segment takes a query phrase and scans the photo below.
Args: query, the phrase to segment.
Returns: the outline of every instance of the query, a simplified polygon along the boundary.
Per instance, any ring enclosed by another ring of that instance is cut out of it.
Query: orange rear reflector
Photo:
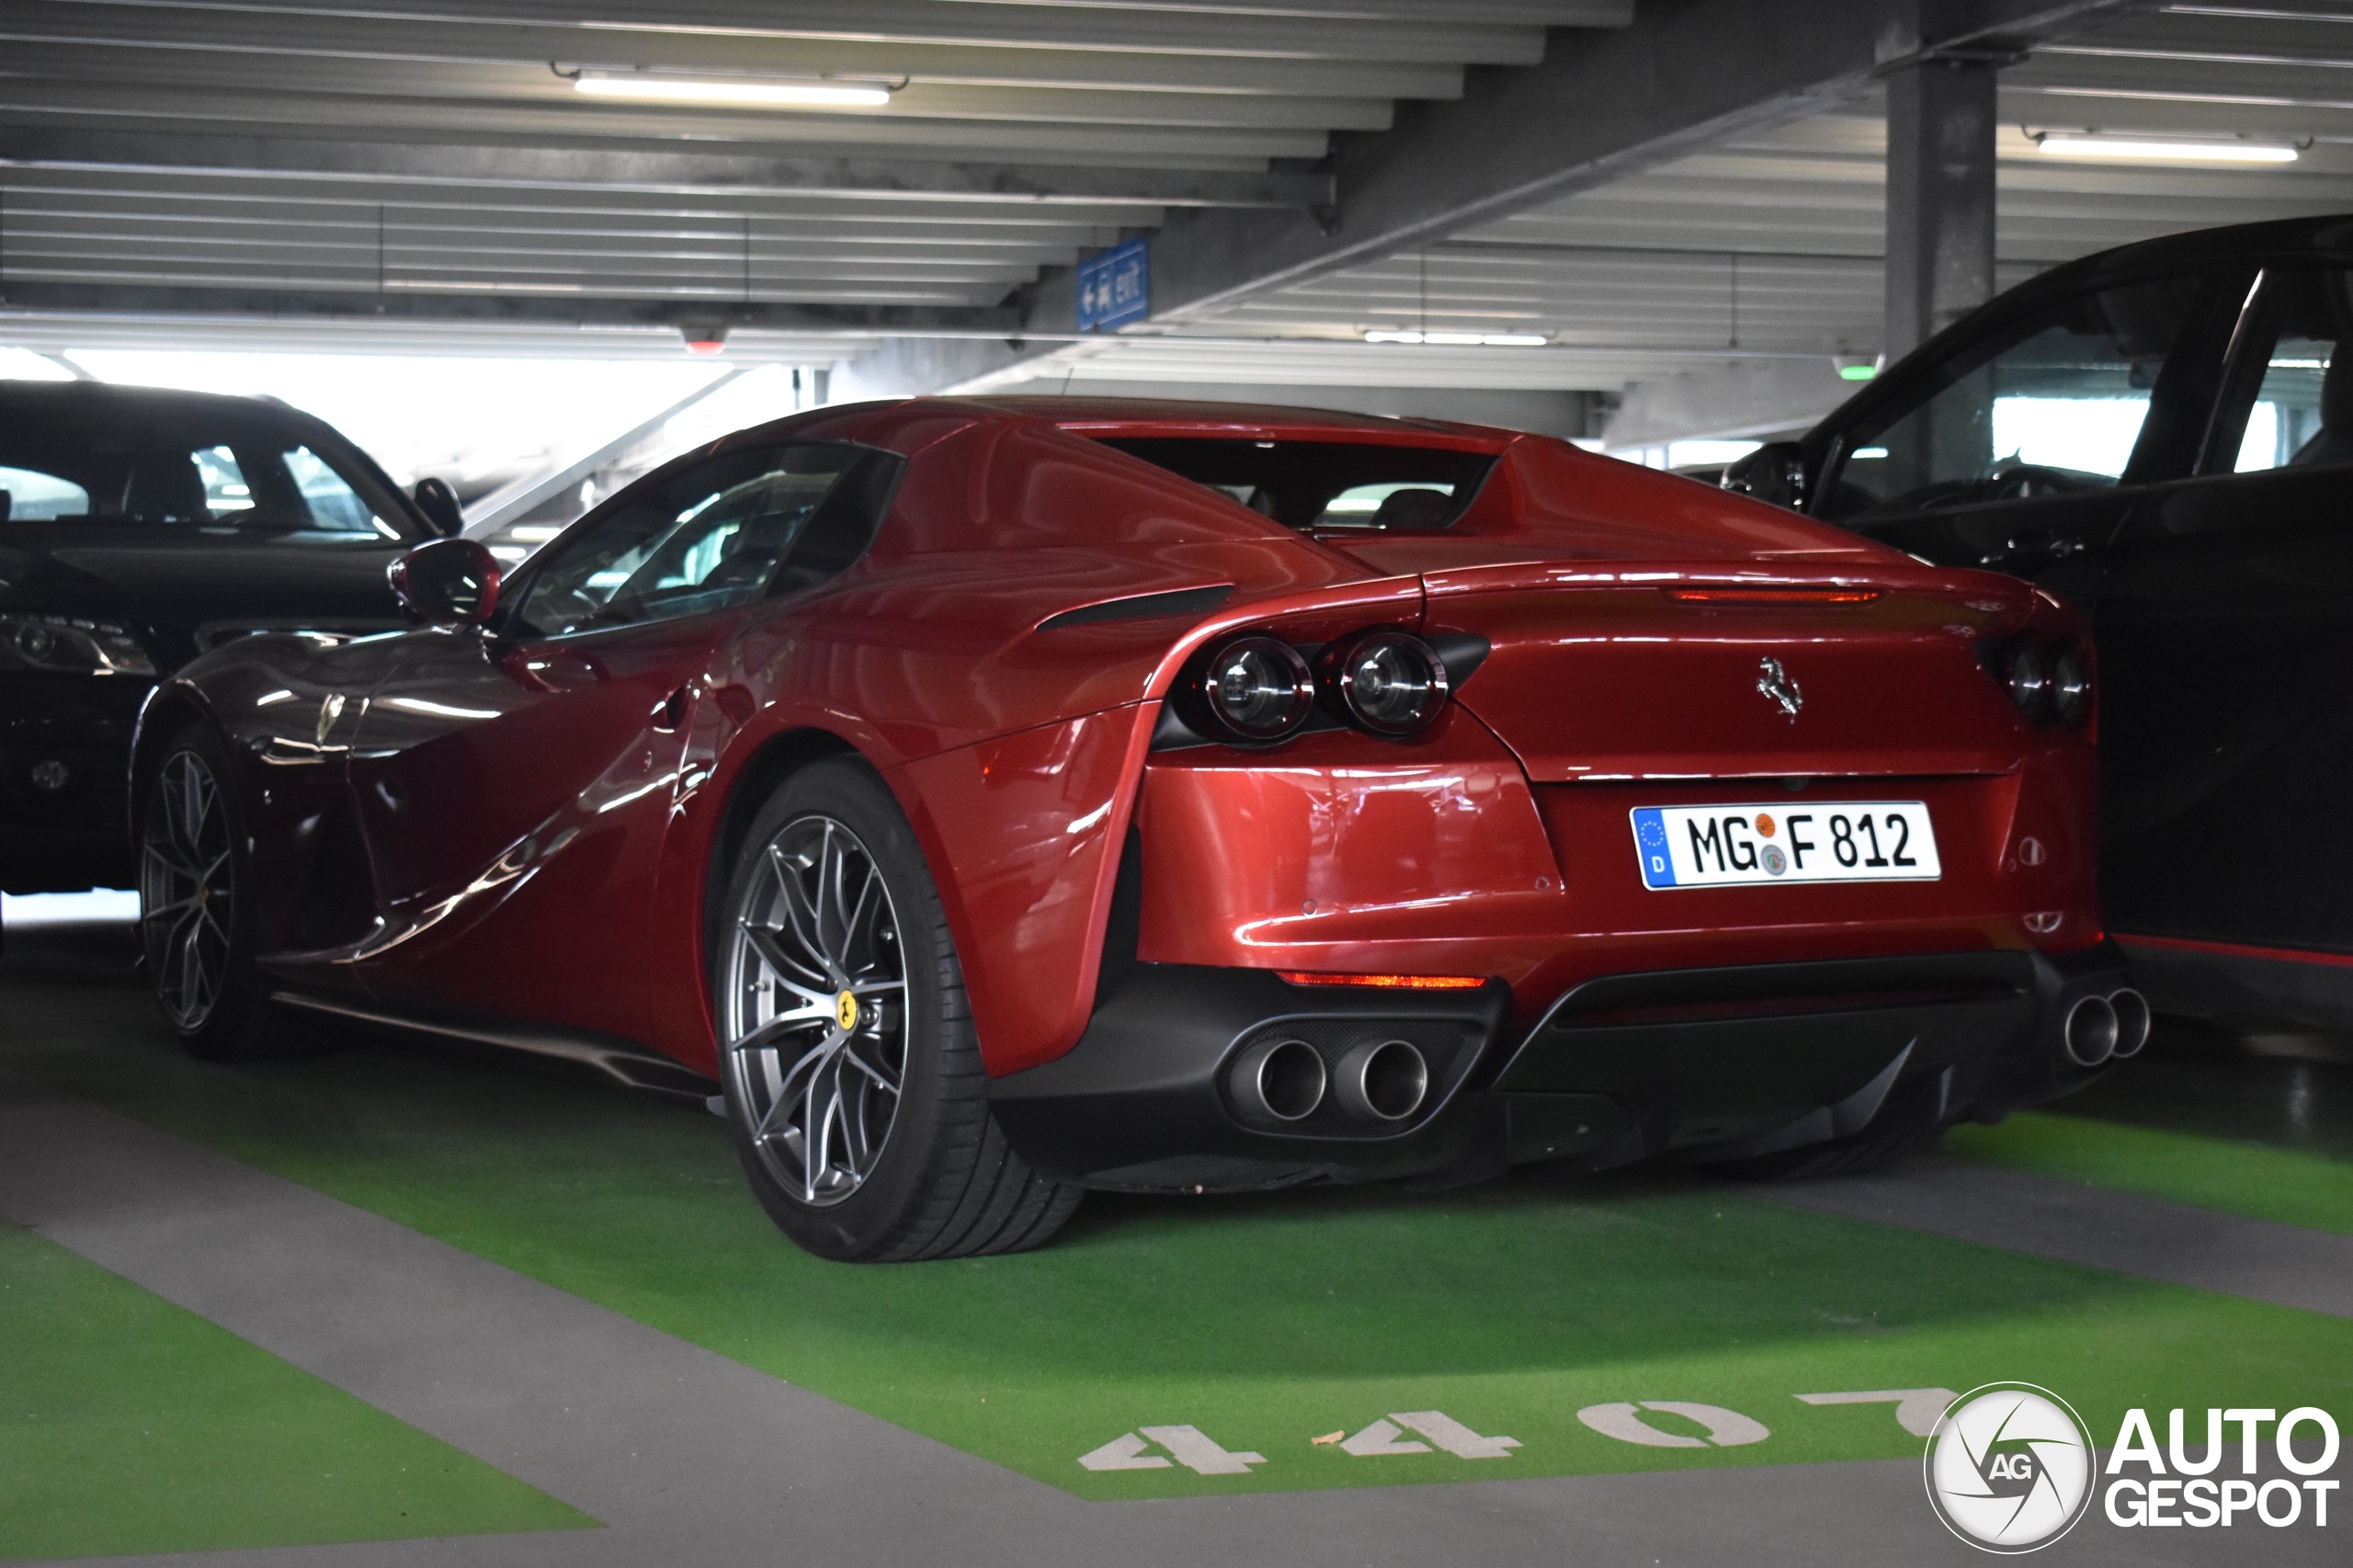
[[[1669,599],[1677,602],[1762,605],[1838,604],[1870,603],[1883,596],[1883,590],[1870,588],[1729,586],[1671,586],[1661,589]]]
[[[1313,986],[1349,986],[1419,990],[1453,990],[1479,988],[1486,983],[1483,977],[1432,975],[1326,973],[1305,971],[1277,971],[1279,978],[1292,984]]]

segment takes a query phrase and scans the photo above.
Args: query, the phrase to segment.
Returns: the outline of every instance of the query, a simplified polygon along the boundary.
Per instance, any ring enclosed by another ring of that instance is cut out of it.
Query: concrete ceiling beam
[[[1546,27],[1563,15],[1587,26],[1623,26],[1630,0],[1574,6],[1515,7],[1521,21],[1495,21],[1496,0],[1291,0],[1279,6],[1219,5],[1214,42],[1204,46],[1202,9],[1178,6],[1020,4],[942,5],[921,0],[673,0],[656,9],[641,0],[483,0],[459,12],[445,0],[199,0],[170,9],[426,23],[440,28],[542,26],[654,37],[699,33],[752,40],[859,40],[985,49],[1025,48],[1261,58],[1531,63],[1543,54]],[[98,29],[136,32],[140,17],[105,15],[112,6],[92,4],[71,6]]]
[[[763,151],[672,151],[469,142],[452,140],[348,140],[248,132],[190,133],[15,124],[0,126],[0,165],[131,173],[161,170],[244,178],[331,179],[366,186],[426,187],[399,193],[412,199],[443,199],[452,187],[678,195],[823,195],[882,202],[908,199],[1010,206],[1313,208],[1331,200],[1331,178],[1320,173],[1280,171],[1264,173],[795,154]]]
[[[0,312],[85,312],[123,316],[244,316],[260,319],[314,318],[352,322],[462,322],[600,326],[741,327],[765,331],[854,336],[884,333],[1002,335],[1016,329],[1012,312],[1000,307],[745,301],[722,299],[627,298],[415,290],[381,296],[370,289],[314,290],[21,280],[11,267]]]

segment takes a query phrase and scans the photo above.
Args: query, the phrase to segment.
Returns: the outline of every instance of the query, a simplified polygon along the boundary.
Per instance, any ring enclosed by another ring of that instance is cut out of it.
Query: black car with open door
[[[154,683],[201,651],[257,630],[301,631],[335,639],[401,625],[385,569],[404,550],[460,525],[455,496],[438,480],[404,496],[373,461],[324,422],[273,401],[73,382],[0,381],[0,892],[23,893],[131,885],[126,782],[133,721]]]
[[[2353,1028],[2353,217],[2330,217],[2199,232],[2131,245],[2062,267],[2001,296],[1901,360],[1798,443],[1774,443],[1733,466],[1724,482],[1944,564],[1989,566],[2029,578],[2090,612],[2097,639],[2104,787],[2104,897],[2109,921],[2160,1006],[2229,1019]],[[2008,672],[2029,687],[2052,676],[2031,666]]]

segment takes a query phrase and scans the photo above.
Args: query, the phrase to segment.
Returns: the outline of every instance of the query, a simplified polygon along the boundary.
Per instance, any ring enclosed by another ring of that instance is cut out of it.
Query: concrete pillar
[[[1887,78],[1885,353],[1893,361],[1993,296],[1995,291],[1996,67],[1988,60],[1934,60],[1898,70]]]

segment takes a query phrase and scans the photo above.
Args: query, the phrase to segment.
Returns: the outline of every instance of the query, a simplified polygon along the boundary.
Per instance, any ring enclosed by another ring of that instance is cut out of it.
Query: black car
[[[2123,247],[2057,268],[1987,304],[1901,360],[1798,443],[1773,444],[1736,464],[1724,481],[1940,563],[1992,566],[2034,580],[2092,615],[2100,668],[2107,918],[2160,1006],[2233,1020],[2353,1028],[2353,216],[2206,230]],[[2014,671],[2030,686],[2051,672]]]
[[[208,647],[261,628],[341,637],[402,624],[385,567],[407,548],[460,526],[454,495],[436,480],[405,497],[369,459],[324,423],[272,401],[79,383],[0,381],[0,892],[23,893],[131,885],[125,780],[134,718],[155,681]]]

